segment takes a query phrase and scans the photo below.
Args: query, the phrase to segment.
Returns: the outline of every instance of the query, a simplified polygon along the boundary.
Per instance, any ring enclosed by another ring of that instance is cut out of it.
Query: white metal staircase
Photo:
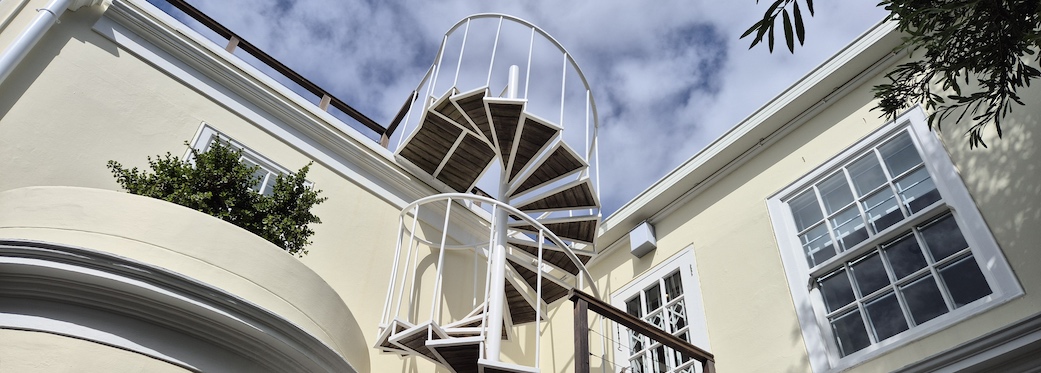
[[[399,162],[445,193],[420,199],[403,209],[399,221],[399,235],[376,348],[388,353],[426,358],[454,372],[537,372],[542,328],[538,327],[548,307],[566,296],[572,288],[596,290],[584,266],[595,254],[594,238],[601,218],[596,169],[596,109],[587,83],[570,55],[548,34],[525,21],[505,15],[475,15],[463,20],[445,35],[435,63],[413,95],[425,88],[427,95],[410,114],[418,117],[409,136],[400,139],[396,152]],[[560,113],[556,122],[539,117],[534,106],[548,106],[529,95],[529,81],[540,78],[532,60],[536,34],[558,51],[565,61],[564,76],[560,78],[559,105],[547,105]],[[524,84],[520,83],[520,67],[511,63],[506,82],[492,80],[504,21],[530,30]],[[480,30],[476,23],[497,23],[489,61],[484,85],[460,91],[460,76],[476,69],[463,64],[468,39]],[[499,355],[502,340],[509,342],[515,326],[536,325],[535,356],[520,364],[504,363]],[[450,39],[462,29],[462,40],[451,86],[442,92],[436,92],[441,70],[452,68],[443,62]],[[580,86],[567,88],[569,70],[581,79]],[[495,198],[471,192],[493,189]],[[565,130],[564,122],[585,117]],[[582,97],[577,105],[566,103],[572,97]],[[502,93],[493,95],[499,85]]]

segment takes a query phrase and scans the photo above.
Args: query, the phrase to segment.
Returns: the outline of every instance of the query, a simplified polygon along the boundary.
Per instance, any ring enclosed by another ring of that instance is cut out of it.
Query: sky
[[[588,80],[599,109],[600,178],[602,211],[605,218],[695,154],[883,19],[885,14],[875,0],[816,1],[815,16],[806,18],[806,42],[791,55],[784,46],[780,26],[777,49],[771,55],[764,45],[748,50],[749,40],[738,37],[762,16],[771,1],[737,0],[662,0],[654,2],[607,0],[464,1],[284,0],[188,0],[192,5],[381,124],[389,122],[432,64],[443,34],[460,19],[475,13],[505,13],[532,22],[555,37],[575,58]]]

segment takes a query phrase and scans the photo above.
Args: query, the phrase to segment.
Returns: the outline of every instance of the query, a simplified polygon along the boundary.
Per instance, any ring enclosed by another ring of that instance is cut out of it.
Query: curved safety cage
[[[515,206],[523,206],[523,201],[536,201],[550,193],[587,183],[591,198],[585,203],[565,211],[547,208],[539,212],[547,217],[599,216],[598,121],[596,103],[586,77],[570,52],[544,30],[523,19],[503,14],[476,14],[459,21],[444,34],[434,61],[398,116],[401,121],[392,123],[390,128],[403,127],[391,141],[398,143],[394,149],[402,163],[421,170],[431,177],[427,181],[446,192],[494,191],[500,187],[498,182],[506,172],[510,183],[509,196]],[[446,172],[457,160],[453,158],[467,158],[471,163],[465,172]],[[506,167],[488,167],[494,158],[499,158]],[[435,138],[426,134],[436,128],[442,136]],[[510,79],[511,67],[515,72],[513,84]],[[566,172],[549,172],[554,167]],[[416,143],[427,145],[421,149]]]
[[[425,182],[444,193],[418,200],[403,211],[393,270],[376,348],[391,353],[423,356],[456,372],[537,372],[540,347],[536,347],[533,367],[502,363],[500,357],[502,341],[510,339],[514,325],[541,323],[544,309],[574,289],[595,288],[584,266],[596,253],[595,238],[601,219],[598,174],[598,121],[595,102],[587,81],[571,54],[545,31],[522,19],[502,14],[478,14],[464,19],[445,32],[433,64],[391,126],[403,125],[395,150],[396,161]]]
[[[594,253],[575,250],[551,230],[516,208],[490,198],[466,193],[438,194],[421,199],[405,207],[399,216],[398,242],[391,271],[391,280],[384,305],[376,348],[385,352],[423,356],[458,372],[474,371],[479,361],[485,361],[486,326],[489,322],[490,278],[496,276],[490,252],[498,243],[495,224],[488,223],[487,214],[475,204],[488,205],[493,212],[502,211],[532,226],[534,232],[511,230],[506,239],[507,254],[505,302],[505,327],[510,330],[512,326],[540,322],[547,306],[562,299],[574,288],[588,288],[597,297],[598,291],[584,265]],[[540,358],[541,332],[536,332],[535,362]],[[453,284],[451,291],[445,291],[447,281]]]

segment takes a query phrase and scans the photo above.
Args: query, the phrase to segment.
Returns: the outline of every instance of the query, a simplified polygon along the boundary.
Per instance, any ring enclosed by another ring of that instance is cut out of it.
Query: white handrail
[[[410,233],[409,248],[406,258],[405,266],[406,270],[412,261],[415,235],[415,227],[418,221],[418,215],[419,207],[415,206],[413,209],[413,220],[412,229]],[[406,272],[402,281],[398,301],[395,307],[394,317],[396,318],[400,313],[401,300],[403,299],[405,286],[408,280],[408,276],[409,272]],[[414,287],[411,287],[410,293],[414,291]],[[400,251],[400,246],[396,249]],[[397,278],[395,276],[392,280]]]
[[[553,244],[562,249],[565,255],[576,265],[581,275],[578,279],[580,288],[584,287],[587,282],[593,294],[597,299],[601,297],[594,281],[590,274],[585,268],[584,264],[578,258],[573,249],[554,233],[539,222],[518,209],[503,202],[487,197],[465,193],[444,193],[421,198],[413,202],[404,208],[402,214],[406,213],[410,209],[433,202],[447,199],[475,201],[488,204],[497,208],[504,209],[509,215],[517,217],[531,225],[537,231],[546,231],[546,236]],[[477,247],[475,243],[464,247]]]
[[[461,27],[465,26],[463,38],[463,45],[460,49],[459,61],[457,65],[455,79],[452,86],[457,86],[460,69],[462,64],[462,58],[470,26],[472,20],[478,19],[495,18],[501,21],[506,20],[520,24],[536,32],[548,41],[565,57],[565,64],[574,69],[586,90],[591,92],[591,87],[584,73],[574,58],[563,45],[547,32],[534,24],[521,18],[509,15],[497,13],[480,13],[471,15],[462,19],[452,26],[443,36],[448,37]],[[434,70],[438,66],[435,62],[417,85],[415,91],[417,92],[434,77]],[[595,99],[590,93],[590,108],[592,109],[593,123],[594,128],[599,128],[599,118]],[[443,42],[434,60],[439,62],[446,46]],[[525,99],[528,97],[527,92],[528,81],[526,81]],[[433,83],[428,86],[428,91],[432,92]],[[491,67],[489,67],[488,80],[490,83]],[[406,127],[402,128],[403,133]],[[530,77],[530,67],[528,71]],[[497,34],[496,43],[498,39]]]
[[[490,82],[492,73],[494,66],[498,43],[501,31],[503,18],[500,16],[498,27],[496,33],[495,41],[493,45],[486,83],[485,86],[490,86]]]
[[[447,241],[447,235],[450,219],[450,215],[453,201],[452,198],[447,198],[446,209],[444,219],[444,223],[441,240],[442,244],[439,251],[438,264],[434,292],[434,298],[431,303],[432,306],[430,319],[434,321],[440,321],[440,315],[441,301],[442,297],[439,296],[441,289],[443,278],[443,271],[444,259],[446,251],[443,244]],[[435,320],[435,310],[438,317]]]
[[[537,279],[536,302],[536,316],[535,320],[536,330],[536,365],[540,361],[541,345],[541,314],[543,301],[542,298],[542,270],[543,260],[544,236],[544,231],[539,231],[538,260],[538,265],[536,268]]]
[[[397,277],[397,272],[401,251],[402,236],[404,233],[404,223],[403,216],[399,216],[399,224],[397,238],[396,237],[395,255],[393,261],[391,273],[391,280],[388,285],[387,296],[384,305],[384,309],[381,315],[381,324],[389,322],[388,315],[392,299],[394,284]]]
[[[461,68],[462,62],[463,57],[468,36],[470,24],[469,18],[466,23],[466,28],[464,32],[462,43],[461,45],[454,78],[453,83],[453,87],[456,87],[458,84],[459,73]],[[446,41],[449,35],[445,33],[444,38]]]

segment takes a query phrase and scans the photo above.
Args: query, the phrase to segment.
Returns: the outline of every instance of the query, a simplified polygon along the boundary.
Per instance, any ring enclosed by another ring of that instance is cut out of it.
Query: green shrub
[[[169,152],[164,156],[148,157],[150,171],[133,168],[128,170],[117,162],[110,160],[107,165],[122,188],[130,193],[151,197],[182,205],[203,212],[241,227],[277,245],[290,253],[301,257],[307,253],[305,246],[310,244],[309,238],[314,232],[308,224],[320,224],[321,220],[310,212],[311,207],[325,201],[327,197],[319,197],[320,190],[315,190],[304,182],[311,162],[295,173],[279,175],[270,195],[262,195],[251,188],[260,182],[260,177],[254,174],[260,167],[242,163],[242,151],[220,141],[215,141],[206,152],[200,152],[191,147],[193,160],[185,161],[173,156]]]

